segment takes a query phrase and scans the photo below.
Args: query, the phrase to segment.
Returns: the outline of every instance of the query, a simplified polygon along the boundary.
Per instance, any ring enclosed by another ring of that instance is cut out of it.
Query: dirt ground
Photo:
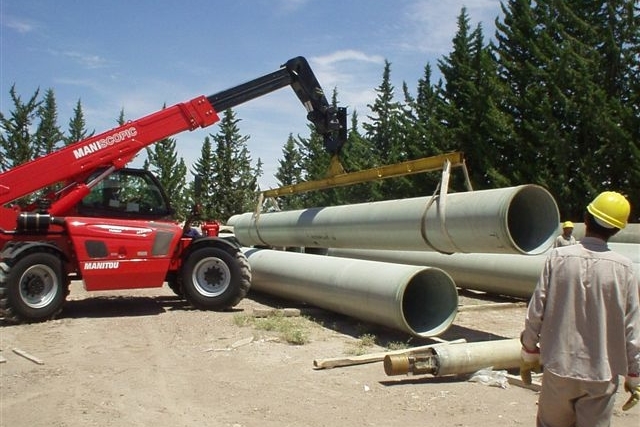
[[[6,360],[0,364],[0,427],[141,426],[223,426],[227,427],[314,426],[534,426],[537,392],[512,385],[505,389],[468,381],[468,376],[438,377],[427,375],[388,377],[381,362],[315,371],[313,360],[350,355],[363,342],[362,336],[375,336],[376,344],[365,349],[369,353],[384,351],[389,343],[407,343],[412,346],[434,343],[326,311],[302,307],[302,321],[308,323],[309,343],[292,346],[278,337],[278,333],[240,324],[233,318],[262,307],[301,307],[293,303],[252,293],[231,312],[208,312],[189,309],[166,288],[159,289],[88,294],[74,281],[69,299],[59,319],[39,324],[16,325],[6,324],[0,327],[0,356]],[[464,338],[469,342],[518,337],[524,317],[524,302],[516,303],[504,307],[460,312],[451,328],[439,338],[449,340]],[[618,391],[613,427],[638,427],[640,419],[640,406],[626,413],[619,410],[627,395]],[[505,302],[461,291],[461,305]],[[16,348],[42,361],[41,365],[14,352]]]

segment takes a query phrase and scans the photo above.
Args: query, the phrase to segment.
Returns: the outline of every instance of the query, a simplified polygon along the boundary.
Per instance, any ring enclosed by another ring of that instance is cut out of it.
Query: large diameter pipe
[[[443,269],[452,277],[458,287],[465,289],[472,289],[498,295],[504,295],[522,298],[529,298],[532,294],[543,266],[545,257],[541,255],[533,256],[510,254],[454,254],[448,255],[435,252],[349,249],[333,249],[328,250],[328,255],[338,257],[423,266],[430,266]]]
[[[490,367],[495,370],[506,370],[520,367],[520,357],[521,345],[519,339],[507,339],[482,342],[456,344],[434,347],[423,353],[414,354],[386,355],[383,361],[385,373],[390,376],[410,373],[417,374],[431,374],[437,376],[452,375],[474,373],[481,369]]]
[[[619,231],[608,240],[611,243],[640,244],[640,224],[636,223],[631,223]],[[574,223],[573,236],[578,240],[582,239],[585,234],[586,228],[584,223]],[[562,234],[562,229],[560,224],[556,233],[557,235]]]
[[[228,225],[233,225],[236,237],[245,246],[308,247],[419,250],[437,251],[446,253],[463,252],[512,253],[536,254],[543,252],[552,245],[559,220],[558,208],[551,194],[542,187],[534,185],[524,185],[515,187],[448,194],[444,197],[437,196],[430,205],[430,197],[424,197],[290,211],[262,213],[245,213],[229,218]]]
[[[457,313],[458,297],[455,284],[449,275],[440,269],[434,268],[384,263],[264,249],[252,249],[242,249],[247,257],[252,270],[252,289],[285,298],[308,303],[332,311],[406,332],[416,336],[425,337],[436,336],[442,333],[451,325]]]
[[[482,291],[493,294],[510,296],[522,298],[528,298],[532,295],[549,251],[543,254],[531,256],[512,254],[453,254],[449,255],[433,252],[352,249],[330,248],[327,253],[331,256],[394,263],[436,267],[445,270],[453,279],[458,287]],[[631,259],[635,273],[640,276],[640,245],[621,243],[608,243],[609,248]]]

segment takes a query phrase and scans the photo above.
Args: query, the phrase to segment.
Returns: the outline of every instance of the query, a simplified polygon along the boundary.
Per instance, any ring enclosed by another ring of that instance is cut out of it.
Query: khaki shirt
[[[614,376],[640,372],[640,317],[638,280],[634,277],[631,260],[609,249],[605,241],[591,237],[585,237],[579,244],[554,249],[550,252],[528,307],[522,339],[523,345],[530,349],[540,346],[542,364],[553,373],[561,376],[594,381],[610,381]]]
[[[559,247],[573,245],[577,243],[577,242],[574,236],[572,234],[568,239],[563,235],[558,235],[555,241],[554,247]]]

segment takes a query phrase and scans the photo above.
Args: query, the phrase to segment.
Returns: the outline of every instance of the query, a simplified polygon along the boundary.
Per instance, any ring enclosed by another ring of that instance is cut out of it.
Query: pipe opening
[[[416,335],[423,337],[435,336],[444,332],[452,323],[457,313],[458,301],[457,289],[453,280],[445,271],[435,268],[430,268],[417,272],[406,285],[402,297],[402,314],[408,327]]]
[[[543,188],[535,185],[526,185],[516,192],[512,199],[507,212],[507,225],[512,240],[515,246],[524,253],[534,255],[544,253],[553,243],[557,227],[560,220],[557,205],[551,194]]]

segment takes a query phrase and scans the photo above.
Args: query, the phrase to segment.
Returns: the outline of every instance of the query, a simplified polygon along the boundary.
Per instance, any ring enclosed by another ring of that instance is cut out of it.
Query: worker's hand
[[[622,408],[623,411],[627,411],[637,404],[640,400],[640,376],[630,376],[630,375],[625,378],[624,389],[631,394],[630,398],[626,401]]]
[[[541,372],[540,356],[540,352],[538,348],[534,350],[528,350],[523,345],[521,351],[520,375],[524,384],[528,385],[532,385],[532,371],[537,373]]]

